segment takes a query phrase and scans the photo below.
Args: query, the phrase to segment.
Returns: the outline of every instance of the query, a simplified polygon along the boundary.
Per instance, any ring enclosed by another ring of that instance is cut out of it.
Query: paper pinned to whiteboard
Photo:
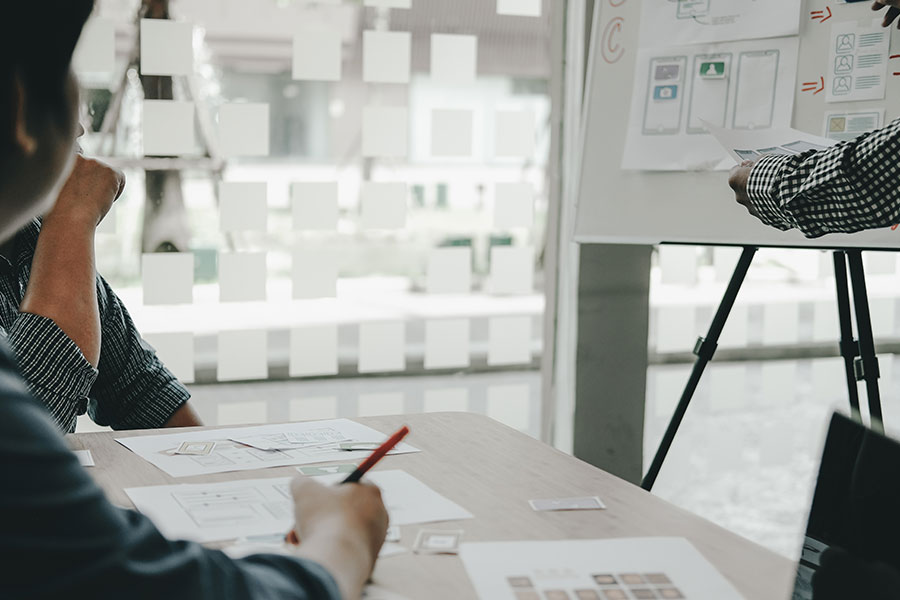
[[[864,134],[882,128],[885,118],[885,108],[877,109],[842,112],[827,112],[825,116],[824,136],[829,139],[837,141],[850,141]]]
[[[833,23],[831,31],[826,83],[826,102],[831,103],[870,100],[884,100],[886,92],[886,82],[888,74],[888,57],[890,53],[890,29],[881,27],[881,16],[865,26],[861,26],[855,21]]]
[[[823,150],[835,145],[836,141],[787,128],[745,131],[720,128],[707,124],[711,134],[736,162],[740,163],[746,160],[755,160],[765,155],[796,155],[812,150]]]

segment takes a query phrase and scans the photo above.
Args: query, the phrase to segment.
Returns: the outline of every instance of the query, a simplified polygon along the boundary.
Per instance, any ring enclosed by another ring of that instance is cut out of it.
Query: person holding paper
[[[137,598],[177,600],[314,599],[330,600],[359,598],[385,538],[388,518],[378,488],[358,483],[326,488],[310,480],[298,479],[291,485],[295,503],[295,529],[301,541],[291,556],[257,555],[238,560],[193,543],[168,540],[141,514],[113,506],[68,448],[59,431],[16,371],[16,361],[5,340],[0,339],[0,565],[0,598]],[[9,3],[0,24],[0,243],[10,239],[36,216],[47,212],[76,161],[73,145],[76,130],[77,86],[69,65],[80,32],[93,7],[93,0],[33,0]],[[122,180],[92,165],[89,181],[102,180],[110,203]],[[44,285],[53,291],[53,269],[47,268]],[[91,334],[72,329],[75,338]],[[84,268],[79,259],[71,268]],[[80,239],[57,243],[86,243]]]

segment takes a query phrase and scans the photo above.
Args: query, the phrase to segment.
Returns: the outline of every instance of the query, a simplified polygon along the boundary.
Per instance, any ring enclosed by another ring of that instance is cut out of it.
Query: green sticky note
[[[328,465],[302,466],[296,468],[300,473],[306,476],[315,476],[328,475],[340,473],[351,473],[356,469],[356,465],[352,463],[344,463],[346,464]]]
[[[702,61],[700,64],[700,68],[699,73],[702,78],[707,79],[720,79],[725,77],[726,64],[725,61],[712,60],[710,61]]]

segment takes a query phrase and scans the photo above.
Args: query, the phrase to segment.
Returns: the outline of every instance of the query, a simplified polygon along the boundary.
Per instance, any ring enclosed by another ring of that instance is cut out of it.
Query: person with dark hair
[[[387,513],[376,487],[359,483],[329,488],[299,477],[291,485],[295,503],[296,531],[301,542],[292,556],[256,555],[239,560],[190,542],[166,540],[147,518],[136,512],[114,507],[80,465],[40,403],[36,401],[17,372],[15,359],[4,340],[0,340],[0,559],[0,599],[111,598],[189,600],[358,598],[372,570],[387,530]],[[111,204],[123,181],[106,167],[86,165],[90,194],[75,193],[63,200],[71,206],[52,206],[76,161],[77,85],[69,67],[73,49],[93,5],[93,0],[31,0],[7,3],[0,25],[0,242],[8,240],[36,216],[47,213],[41,238],[51,226],[62,228],[60,215],[92,215],[75,206],[78,199],[91,204],[101,197]],[[64,295],[55,281],[62,266],[51,264],[32,274],[32,285],[38,276],[49,293],[41,302],[50,307]],[[81,336],[96,335],[96,331],[72,329],[70,335],[77,345]],[[69,252],[86,256],[86,247],[71,247]],[[69,268],[84,268],[83,261],[74,259]],[[71,244],[85,244],[84,238],[71,238]],[[66,237],[56,241],[65,249]]]
[[[798,229],[807,237],[813,238],[832,233],[849,233],[892,226],[900,222],[900,165],[896,162],[900,148],[900,118],[884,128],[820,151],[809,151],[798,155],[784,156],[767,155],[753,161],[745,161],[731,171],[729,182],[737,202],[765,224],[781,230]],[[881,0],[873,3],[872,8],[877,11],[887,8],[882,25],[887,28],[896,21],[900,27],[900,0]]]

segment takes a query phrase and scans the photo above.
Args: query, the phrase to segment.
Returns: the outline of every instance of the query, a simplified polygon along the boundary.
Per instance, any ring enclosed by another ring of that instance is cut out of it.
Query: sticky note
[[[408,126],[409,118],[407,109],[402,107],[392,107],[371,106],[363,108],[362,125],[362,156],[367,157],[392,158],[406,158],[408,154]]]
[[[320,326],[292,329],[290,333],[290,353],[289,372],[291,377],[302,377],[332,375],[338,374],[338,330],[337,325],[324,325]]]
[[[361,192],[361,225],[363,229],[403,229],[406,225],[406,218],[408,189],[406,184],[400,183],[383,183],[363,182]]]
[[[411,8],[412,0],[364,0],[364,6],[370,7],[393,8],[407,9]]]
[[[221,182],[218,189],[219,197],[220,230],[224,232],[267,231],[267,184],[263,182]]]
[[[542,0],[497,0],[497,14],[502,15],[517,16],[540,17],[542,9]]]
[[[166,100],[144,100],[143,107],[142,135],[143,139],[143,151],[145,156],[175,156],[192,153],[196,147],[194,125],[194,104],[189,102]]]
[[[779,303],[764,305],[763,322],[763,343],[767,345],[790,344],[797,343],[799,336],[798,324],[799,318],[799,312],[797,303]]]
[[[372,416],[395,415],[405,413],[404,407],[405,395],[401,392],[389,392],[387,393],[378,393],[360,394],[358,398],[358,407],[357,414],[361,417]]]
[[[425,322],[425,348],[424,365],[426,369],[464,368],[470,366],[470,323],[468,319],[443,319],[439,320],[430,320]]]
[[[267,422],[267,402],[264,400],[256,401],[226,402],[219,403],[217,409],[217,425],[233,425],[262,424]]]
[[[426,291],[430,294],[468,294],[471,290],[472,260],[472,251],[470,247],[434,248],[429,255],[426,276]]]
[[[243,302],[266,301],[266,283],[267,277],[266,252],[236,252],[234,253],[220,253],[218,266],[221,302]]]
[[[403,371],[406,365],[405,350],[405,325],[402,321],[395,322],[365,322],[360,324],[359,331],[359,342],[358,369],[360,373],[368,373],[398,371]]]
[[[293,36],[293,55],[292,78],[296,80],[319,81],[340,81],[342,74],[342,38],[341,31],[320,25],[315,28],[305,28]]]
[[[494,228],[503,230],[517,228],[529,228],[533,225],[534,217],[534,190],[531,183],[496,183],[495,188],[494,215]]]
[[[493,317],[489,319],[488,365],[495,366],[526,364],[531,363],[531,338],[532,318],[528,316],[513,316],[509,317]]]
[[[291,187],[291,194],[293,225],[293,230],[304,230],[333,231],[337,229],[338,221],[338,182],[294,182]]]
[[[669,245],[661,245],[658,250],[658,257],[662,283],[671,284],[691,285],[696,283],[698,274],[697,263],[697,249],[693,246]]]
[[[408,83],[410,79],[411,57],[411,34],[407,32],[369,31],[363,31],[363,81],[370,83]]]
[[[529,110],[521,110],[519,111],[496,111],[495,116],[495,156],[503,158],[529,158],[533,156],[535,149],[535,117],[533,112]]]
[[[339,416],[338,409],[338,399],[334,396],[320,396],[314,397],[296,398],[289,401],[289,421],[320,420],[337,418]]]
[[[465,35],[431,34],[431,77],[434,82],[445,84],[460,85],[471,85],[476,81],[477,60],[477,48],[478,42],[476,36]]]
[[[193,383],[195,378],[194,367],[194,338],[191,332],[178,332],[176,333],[164,333],[144,334],[144,338],[155,350],[158,357],[168,369],[183,383]]]
[[[266,379],[268,375],[267,348],[267,332],[263,330],[249,330],[245,331],[223,331],[218,334],[218,355],[217,378],[220,381],[253,380]]]
[[[503,385],[489,386],[487,390],[487,400],[486,407],[488,416],[508,426],[523,432],[529,430],[531,423],[531,410],[530,389],[528,384],[514,384],[510,385]]]
[[[432,137],[431,142],[431,154],[435,157],[472,157],[473,139],[473,112],[469,110],[447,110],[439,109],[432,111],[431,130]]]
[[[490,257],[490,293],[498,295],[531,294],[534,289],[534,251],[532,247],[522,247],[500,246],[491,248]]]
[[[111,74],[115,67],[115,22],[106,19],[92,18],[86,22],[74,52],[72,62],[75,72],[83,74]]]
[[[468,412],[469,393],[466,388],[448,388],[446,389],[435,389],[425,390],[424,395],[424,412]]]
[[[338,273],[338,257],[333,253],[313,248],[295,248],[293,252],[292,277],[293,285],[293,299],[300,299],[335,298]]]
[[[235,103],[222,105],[219,110],[219,130],[222,155],[228,157],[268,156],[269,152],[269,105],[264,103]]]
[[[193,253],[153,253],[142,255],[142,273],[143,301],[145,305],[184,304],[190,304],[193,300],[194,258]]]
[[[191,75],[193,71],[193,27],[190,23],[178,22],[166,19],[142,19],[140,23],[140,67],[142,75]]]

